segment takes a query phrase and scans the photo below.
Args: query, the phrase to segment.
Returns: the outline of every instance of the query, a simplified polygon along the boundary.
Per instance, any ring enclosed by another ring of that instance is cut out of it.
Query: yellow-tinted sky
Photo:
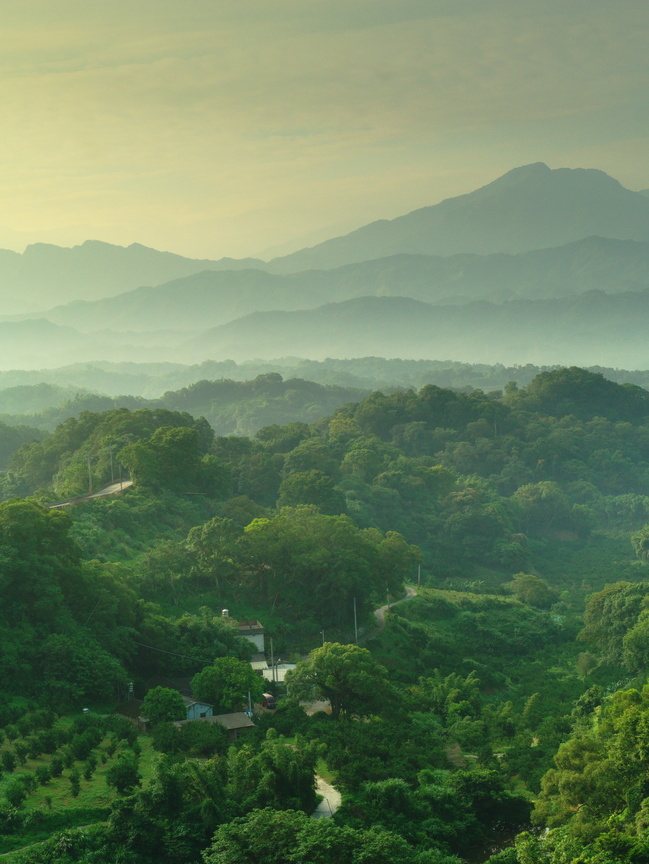
[[[196,257],[245,256],[279,245],[283,252],[468,191],[521,164],[544,160],[552,167],[595,167],[607,171],[630,188],[649,188],[649,9],[646,0],[181,0],[0,0],[0,99],[2,127],[0,138],[0,247],[18,249],[36,240],[70,246],[91,238],[124,245],[135,242]]]

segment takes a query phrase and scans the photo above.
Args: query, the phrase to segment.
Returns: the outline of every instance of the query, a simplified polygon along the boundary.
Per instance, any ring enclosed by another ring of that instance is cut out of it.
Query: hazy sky
[[[133,0],[0,0],[0,103],[2,107],[0,247],[18,249],[35,240],[70,246],[90,238],[126,245],[132,241],[197,257],[245,256],[278,244],[297,248],[380,218],[389,218],[473,189],[519,165],[541,160],[553,167],[600,167],[632,189],[649,187],[649,8],[646,0]]]

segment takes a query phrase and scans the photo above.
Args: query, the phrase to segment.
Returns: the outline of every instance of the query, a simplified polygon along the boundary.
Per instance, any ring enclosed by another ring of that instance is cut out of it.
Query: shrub
[[[17,757],[21,765],[25,765],[29,752],[29,747],[23,742],[17,742],[14,746]]]
[[[133,752],[128,752],[123,754],[111,765],[106,774],[106,781],[108,785],[114,788],[121,795],[125,794],[141,783],[140,773],[139,775],[137,758]]]
[[[84,768],[83,773],[84,779],[90,780],[96,768],[98,763],[97,756],[92,752],[88,757],[84,764]]]
[[[41,785],[43,785],[50,781],[52,777],[51,768],[47,765],[39,765],[36,769],[35,774],[36,778]]]
[[[33,773],[29,773],[17,775],[17,779],[22,783],[25,788],[27,792],[32,792],[36,790],[38,786],[38,782],[37,778]]]
[[[3,751],[1,757],[2,765],[5,771],[12,773],[15,769],[17,764],[16,753],[12,750],[8,749]]]
[[[76,798],[79,794],[80,790],[80,775],[78,769],[74,768],[70,773],[69,778],[71,786],[71,791],[72,797]]]
[[[14,780],[5,787],[4,794],[7,801],[12,807],[19,807],[23,802],[27,796],[27,792],[23,783],[17,780]]]

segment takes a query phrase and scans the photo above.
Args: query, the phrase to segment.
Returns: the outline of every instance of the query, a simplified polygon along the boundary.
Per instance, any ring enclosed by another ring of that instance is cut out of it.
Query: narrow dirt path
[[[374,611],[380,633],[384,628],[386,624],[385,616],[386,612],[394,606],[407,601],[408,600],[417,595],[417,590],[413,587],[408,586],[406,589],[406,596],[389,604],[387,604]]]
[[[367,641],[378,636],[382,632],[386,625],[386,612],[394,606],[407,601],[411,599],[417,595],[417,589],[408,585],[406,588],[406,596],[398,600],[392,602],[374,610],[374,614],[377,624],[377,628],[366,635],[359,639],[359,644]]]

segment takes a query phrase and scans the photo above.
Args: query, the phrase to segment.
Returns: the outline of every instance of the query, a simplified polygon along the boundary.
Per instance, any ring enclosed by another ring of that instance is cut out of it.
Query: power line
[[[215,661],[211,660],[206,660],[193,657],[175,652],[173,652],[153,646],[148,645],[144,643],[137,642],[136,640],[132,640],[134,644],[143,647],[163,653],[191,660],[197,663],[206,664],[211,664]]]

